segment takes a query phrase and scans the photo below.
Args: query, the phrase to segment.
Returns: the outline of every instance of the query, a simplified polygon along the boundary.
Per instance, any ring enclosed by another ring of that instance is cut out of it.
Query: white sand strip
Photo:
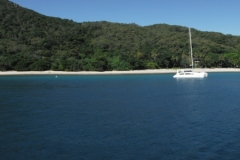
[[[139,70],[121,71],[106,71],[102,72],[92,71],[82,71],[76,72],[58,71],[4,71],[0,72],[0,76],[7,75],[109,75],[128,74],[161,74],[172,73],[176,73],[176,69],[154,69],[152,70]],[[240,69],[238,68],[213,68],[211,69],[207,68],[203,68],[205,69],[197,68],[199,69],[194,69],[194,71],[198,71],[213,72],[240,72]]]
[[[240,68],[207,68],[205,69],[197,69],[195,70],[200,70],[201,71],[202,70],[206,72],[240,72]]]
[[[174,73],[177,71],[173,69],[157,69],[155,70],[141,70],[123,71],[106,71],[102,72],[92,71],[82,71],[76,72],[58,71],[12,71],[0,72],[0,76],[3,75],[105,75],[130,74],[153,74],[170,73]]]

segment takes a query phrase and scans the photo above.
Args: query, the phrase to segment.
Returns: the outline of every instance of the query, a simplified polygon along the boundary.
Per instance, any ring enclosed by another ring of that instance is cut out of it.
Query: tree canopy
[[[88,71],[124,70],[147,69],[182,67],[189,67],[189,40],[187,27],[162,24],[157,24],[149,26],[140,26],[136,24],[131,24],[113,23],[104,21],[96,22],[87,22],[77,23],[70,20],[46,16],[20,6],[7,0],[0,0],[0,70],[4,71],[9,70],[25,71],[34,70],[40,70]],[[240,64],[240,37],[213,32],[202,32],[192,28],[193,55],[198,67],[238,67]]]

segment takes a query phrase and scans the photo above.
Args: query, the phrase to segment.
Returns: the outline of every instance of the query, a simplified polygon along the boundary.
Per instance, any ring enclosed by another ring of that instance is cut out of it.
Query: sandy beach
[[[102,72],[92,71],[82,71],[76,72],[58,71],[2,71],[0,72],[0,76],[11,75],[109,75],[128,74],[158,74],[175,73],[176,71],[176,69],[150,69],[148,70],[140,70],[122,71],[106,71]],[[240,72],[240,68],[210,68],[212,69],[206,68],[202,69],[198,68],[200,69],[194,69],[194,71],[204,71],[209,73],[212,72]]]

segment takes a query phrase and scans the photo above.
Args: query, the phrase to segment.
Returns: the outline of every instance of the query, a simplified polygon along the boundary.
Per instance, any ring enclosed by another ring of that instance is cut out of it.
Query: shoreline
[[[139,70],[121,71],[106,71],[102,72],[96,71],[79,71],[75,72],[71,71],[50,71],[52,70],[46,71],[0,71],[0,76],[13,75],[112,75],[131,74],[165,74],[176,73],[176,70],[178,69],[150,69],[148,70]],[[197,71],[204,71],[209,73],[214,72],[240,72],[240,68],[211,68],[213,69],[208,68],[200,69],[202,68],[197,68],[192,70]]]

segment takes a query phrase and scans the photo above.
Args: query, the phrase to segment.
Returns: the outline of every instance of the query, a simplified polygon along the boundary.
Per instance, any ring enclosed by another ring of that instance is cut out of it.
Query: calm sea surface
[[[172,79],[173,74],[143,75],[76,76],[20,76],[0,76],[0,160],[11,159],[84,159],[88,160],[105,159],[179,159],[239,159],[240,155],[240,73],[209,73],[209,77],[202,79]]]

